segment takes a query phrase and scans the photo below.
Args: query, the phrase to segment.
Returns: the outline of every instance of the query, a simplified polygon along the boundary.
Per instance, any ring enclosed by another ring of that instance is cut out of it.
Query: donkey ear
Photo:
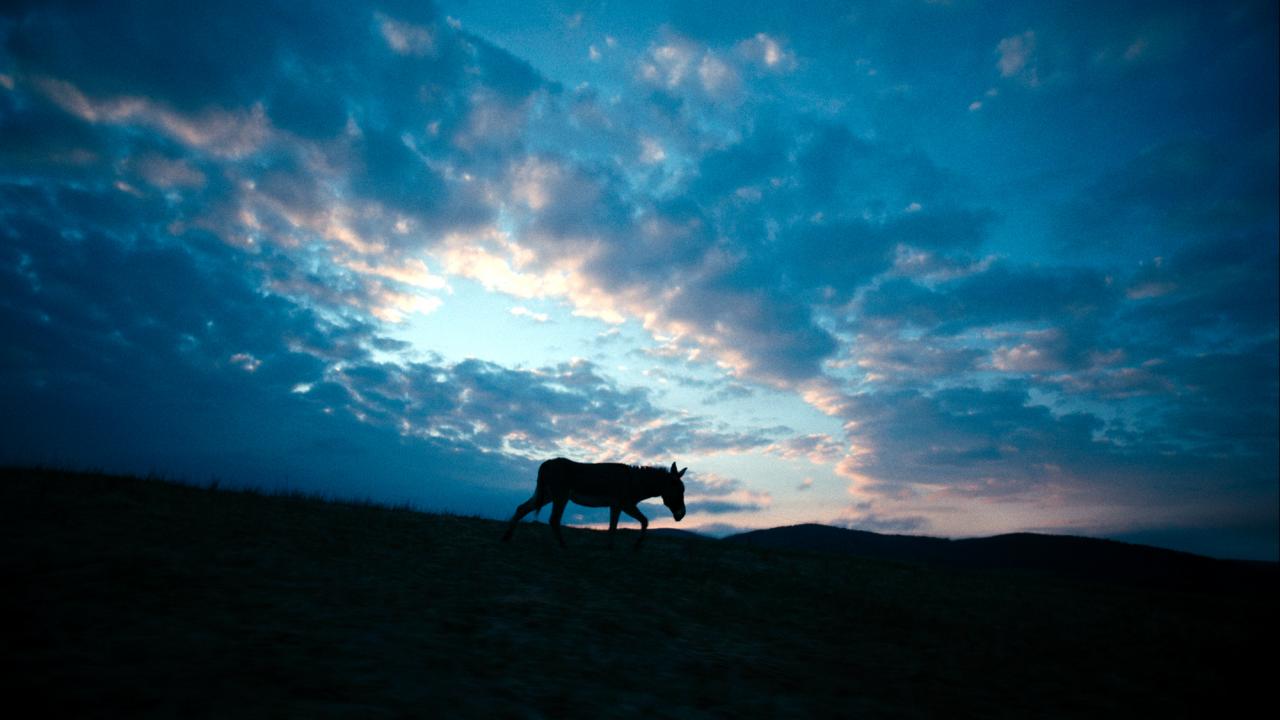
[[[677,478],[683,477],[688,468],[687,467],[685,468],[680,470],[677,474]]]
[[[673,474],[677,474],[677,466],[675,462],[673,462],[670,469],[670,473]]]

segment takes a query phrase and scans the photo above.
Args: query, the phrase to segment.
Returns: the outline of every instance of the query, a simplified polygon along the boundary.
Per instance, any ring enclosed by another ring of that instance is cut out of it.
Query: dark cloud
[[[741,481],[712,474],[702,474],[694,473],[685,478],[685,496],[688,509],[692,513],[720,514],[750,512],[758,512],[768,508],[772,501],[771,494],[750,490]]]
[[[291,485],[344,496],[376,496],[474,512],[491,512],[496,502],[514,494],[515,477],[533,477],[529,462],[488,452],[473,443],[407,439],[358,420],[344,408],[356,403],[348,387],[322,380],[331,370],[324,356],[291,349],[291,338],[310,337],[309,347],[362,342],[370,330],[328,323],[309,309],[261,292],[252,272],[245,272],[237,251],[210,237],[188,236],[180,243],[139,233],[122,243],[96,229],[68,239],[32,211],[10,208],[0,216],[7,239],[0,268],[0,323],[6,335],[0,402],[14,412],[5,412],[3,462],[100,467],[116,471],[143,472],[155,469],[197,481],[218,477],[234,482],[274,487]],[[299,385],[312,385],[310,393],[294,392]]]
[[[1147,254],[1154,248],[1177,248],[1177,240],[1184,237],[1193,241],[1209,236],[1266,229],[1273,235],[1278,223],[1275,198],[1280,191],[1276,178],[1277,150],[1275,128],[1267,132],[1238,139],[1218,140],[1195,138],[1164,144],[1142,153],[1120,169],[1106,175],[1064,209],[1058,220],[1060,243],[1074,251],[1099,250],[1106,253]]]
[[[250,115],[259,107],[266,116],[251,145],[238,152],[253,154],[256,166],[236,168],[256,181],[254,189],[281,202],[284,212],[299,213],[332,201],[333,184],[393,211],[465,225],[489,219],[492,211],[465,184],[441,178],[441,165],[491,165],[493,149],[518,137],[530,97],[545,85],[529,64],[444,22],[429,3],[390,3],[375,10],[343,3],[231,3],[189,12],[163,3],[137,1],[102,8],[76,3],[44,4],[19,11],[6,43],[19,83],[58,96],[64,108],[99,121],[151,125],[189,142],[201,132],[235,131],[235,113]],[[106,149],[74,138],[87,132],[71,124],[42,143],[74,144],[59,153],[57,146],[42,154],[46,162],[62,157],[85,163]],[[18,136],[33,119],[26,113],[5,113]],[[289,143],[289,137],[323,144],[301,149]],[[292,162],[283,175],[266,168]]]
[[[754,512],[762,510],[765,506],[756,503],[709,499],[705,500],[694,501],[687,503],[688,512],[713,515],[720,514],[746,512]]]
[[[750,387],[741,383],[735,382],[727,382],[715,390],[704,399],[704,404],[713,405],[728,401],[745,399],[755,396],[756,392]]]
[[[1280,350],[1274,336],[1270,340],[1244,347],[1236,352],[1215,352],[1177,357],[1153,367],[1152,371],[1176,388],[1178,402],[1163,408],[1163,420],[1168,436],[1205,453],[1251,459],[1260,463],[1261,468],[1275,465],[1280,426],[1277,421],[1280,369],[1277,364]]]
[[[357,171],[352,178],[353,189],[370,199],[384,203],[392,209],[411,214],[430,214],[444,200],[447,190],[444,179],[413,152],[402,137],[400,128],[370,129],[362,133],[355,146],[357,155],[363,162],[362,171]]]
[[[3,160],[2,168],[6,176],[37,169],[43,172],[53,172],[68,178],[83,178],[97,175],[111,158],[107,144],[100,133],[49,103],[25,97],[14,92],[0,93],[0,156]]]
[[[523,237],[546,263],[586,256],[584,269],[593,285],[625,297],[642,297],[661,320],[693,331],[692,341],[712,349],[713,355],[733,357],[742,375],[773,382],[794,383],[821,375],[821,362],[834,354],[839,344],[818,319],[817,309],[846,302],[862,285],[891,268],[902,246],[953,252],[972,250],[981,243],[991,213],[958,205],[957,182],[918,153],[900,154],[854,136],[842,126],[805,120],[785,136],[777,118],[766,121],[741,140],[705,155],[681,193],[654,198],[629,192],[626,177],[615,170],[558,155],[542,155],[517,166],[511,174],[514,193],[526,202]]]
[[[721,538],[749,531],[757,528],[735,525],[727,523],[714,522],[699,525],[691,529],[695,532],[701,535],[716,538]]]
[[[500,439],[507,434],[517,434],[545,453],[555,449],[562,438],[595,436],[602,439],[626,437],[631,427],[658,419],[661,413],[650,403],[647,391],[639,389],[623,390],[598,375],[593,366],[583,361],[537,372],[511,370],[477,360],[467,360],[452,368],[451,382],[465,398],[461,411],[463,422],[480,422],[484,429],[477,432],[489,445],[500,446]]]
[[[404,344],[387,338],[359,313],[334,313],[340,306],[316,306],[266,290],[278,259],[269,249],[252,254],[197,231],[174,238],[146,223],[147,206],[126,204],[120,212],[100,213],[85,209],[110,204],[86,190],[69,205],[58,192],[32,193],[30,187],[4,185],[0,196],[25,201],[4,203],[0,226],[7,239],[0,257],[0,327],[5,332],[3,405],[24,412],[6,414],[4,462],[90,463],[110,469],[141,472],[156,468],[198,479],[216,476],[272,486],[296,482],[334,494],[406,498],[425,504],[499,515],[533,477],[531,457],[558,453],[565,437],[596,446],[601,452],[632,453],[648,458],[760,445],[764,436],[737,432],[696,417],[667,418],[643,389],[621,388],[584,360],[533,370],[515,370],[475,359],[455,364],[376,361],[375,352],[396,352]],[[649,428],[636,439],[633,428]]]
[[[1048,407],[1030,405],[1023,389],[1010,387],[1006,389],[953,388],[926,395],[912,390],[851,397],[846,415],[858,421],[855,437],[863,446],[875,448],[874,457],[861,465],[868,474],[892,484],[943,482],[975,492],[1025,491],[1049,474],[1049,466],[1061,466],[1089,454],[1094,432],[1104,427],[1099,419],[1079,412],[1055,417]],[[989,483],[994,478],[1002,483]]]
[[[1055,498],[1052,502],[1099,502],[1101,497],[1114,507],[1126,507],[1137,525],[1176,513],[1185,521],[1203,512],[1236,517],[1273,486],[1277,454],[1275,405],[1251,403],[1243,418],[1235,416],[1244,406],[1230,393],[1259,392],[1275,398],[1275,381],[1263,379],[1263,367],[1256,374],[1217,384],[1231,387],[1230,392],[1210,386],[1196,389],[1169,414],[1149,419],[1137,432],[1087,412],[1054,410],[1031,402],[1026,386],[1010,385],[1000,389],[954,388],[923,394],[912,390],[851,397],[842,414],[857,423],[851,437],[861,446],[875,449],[850,466],[873,481],[866,488],[883,497],[901,499],[928,487],[954,497],[1005,500],[1023,497]],[[1221,478],[1209,489],[1202,483],[1205,476]],[[1222,367],[1201,368],[1206,378]],[[1240,358],[1220,358],[1224,365]],[[1183,413],[1204,412],[1193,418]]]
[[[855,364],[866,371],[875,374],[880,382],[908,385],[926,385],[938,378],[962,376],[978,369],[981,361],[990,355],[984,349],[965,347],[962,343],[950,344],[945,339],[925,338],[905,339],[892,328],[877,327],[873,324],[856,337],[853,350],[856,356]]]
[[[858,317],[876,320],[888,319],[945,334],[954,334],[976,327],[1015,322],[1041,322],[1068,323],[1106,312],[1118,299],[1120,292],[1102,271],[1084,268],[1050,268],[1019,266],[1000,261],[985,270],[930,288],[906,277],[889,280],[861,297],[857,309]]]
[[[249,2],[229,10],[220,7],[180,8],[160,2],[133,2],[110,7],[68,2],[43,4],[22,9],[6,45],[17,65],[27,73],[77,79],[86,91],[96,94],[161,96],[183,108],[197,110],[209,104],[241,104],[263,85],[263,75],[273,71],[277,46],[301,39],[296,34],[287,41],[281,40],[280,31],[288,32],[287,8]],[[274,28],[278,32],[261,32],[265,28]]]
[[[885,516],[863,509],[851,517],[833,523],[834,525],[854,530],[893,534],[917,534],[926,529],[929,524],[926,518],[919,516]]]
[[[1220,236],[1193,241],[1166,257],[1146,262],[1130,280],[1125,292],[1131,301],[1121,311],[1119,320],[1132,329],[1131,344],[1143,343],[1154,356],[1196,347],[1215,337],[1257,338],[1275,331],[1276,309],[1280,304],[1276,232]]]
[[[634,434],[628,446],[642,457],[659,457],[690,452],[707,453],[748,450],[768,445],[776,433],[787,430],[783,428],[770,428],[745,432],[733,430],[721,423],[714,423],[698,417],[686,417],[672,420],[656,427],[646,428]]]
[[[770,293],[766,288],[734,287],[728,277],[722,281],[700,286],[684,286],[675,298],[668,312],[673,319],[697,324],[726,351],[738,354],[747,360],[746,373],[769,379],[778,378],[787,380],[804,379],[818,374],[820,362],[836,350],[836,341],[828,332],[817,326],[810,306],[795,299]]]

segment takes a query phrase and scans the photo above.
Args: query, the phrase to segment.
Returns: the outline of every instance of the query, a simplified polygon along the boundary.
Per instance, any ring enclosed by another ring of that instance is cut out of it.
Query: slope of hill
[[[754,547],[839,553],[863,558],[968,569],[1028,571],[1072,578],[1212,592],[1276,591],[1280,584],[1280,568],[1276,564],[1218,560],[1171,550],[1102,539],[1028,533],[1018,533],[979,538],[952,540],[922,536],[888,535],[816,524],[806,524],[752,531],[730,536],[725,541]]]
[[[603,533],[570,529],[567,552],[553,545],[544,525],[524,525],[510,544],[498,543],[501,522],[304,498],[221,491],[121,477],[8,470],[0,472],[0,570],[5,578],[1,667],[13,708],[30,701],[44,715],[86,717],[703,717],[1062,717],[1226,714],[1242,701],[1272,702],[1273,660],[1277,632],[1273,593],[1224,595],[1086,584],[1021,574],[980,573],[685,538],[654,537],[641,552],[608,548]]]

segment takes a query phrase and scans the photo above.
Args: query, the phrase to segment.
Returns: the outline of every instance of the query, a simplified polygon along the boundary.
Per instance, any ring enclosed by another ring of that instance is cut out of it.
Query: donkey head
[[[677,464],[673,462],[668,473],[668,481],[661,495],[663,502],[669,509],[677,522],[683,519],[686,513],[684,498],[684,485],[681,479],[688,468],[677,470]]]

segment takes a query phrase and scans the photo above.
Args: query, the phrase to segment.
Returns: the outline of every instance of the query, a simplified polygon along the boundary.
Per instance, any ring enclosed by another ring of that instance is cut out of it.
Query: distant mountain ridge
[[[1221,560],[1168,549],[1097,538],[1029,533],[1014,533],[981,538],[954,540],[924,536],[890,535],[818,524],[804,524],[738,533],[722,540],[762,548],[836,553],[874,559],[964,569],[1031,571],[1087,579],[1189,589],[1250,589],[1262,586],[1276,587],[1280,566],[1274,563]]]

